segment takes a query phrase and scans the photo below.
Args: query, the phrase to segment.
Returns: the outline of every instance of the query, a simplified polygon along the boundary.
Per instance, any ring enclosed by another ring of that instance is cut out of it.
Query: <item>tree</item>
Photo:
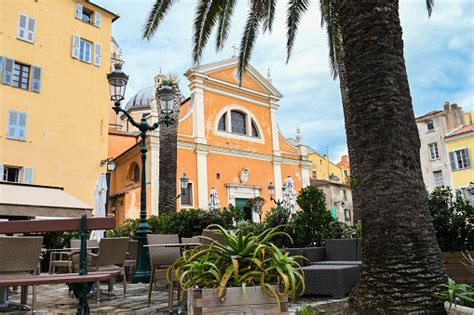
[[[167,126],[162,124],[159,129],[159,204],[158,206],[160,214],[176,212],[176,199],[177,193],[176,189],[177,169],[177,136],[179,113],[180,107],[183,100],[183,96],[178,85],[177,76],[171,74],[164,80],[172,86],[175,95],[174,102],[174,111],[172,115],[173,120],[173,124]]]
[[[321,9],[328,14],[322,18],[328,32],[330,52],[340,45],[340,54],[334,53],[336,69],[341,77],[341,87],[347,140],[354,186],[353,196],[354,206],[362,221],[362,249],[363,255],[362,276],[358,286],[351,296],[350,303],[352,310],[360,314],[421,312],[444,313],[442,304],[434,299],[432,294],[435,286],[447,281],[428,208],[428,197],[422,179],[419,150],[420,144],[414,117],[403,52],[402,31],[399,16],[399,0],[320,0]],[[200,0],[197,7],[193,35],[193,61],[198,63],[212,31],[216,29],[216,50],[222,49],[230,28],[230,23],[236,0]],[[238,74],[242,75],[249,61],[260,27],[265,31],[271,31],[275,12],[276,0],[250,0],[250,7],[240,45]],[[287,18],[287,52],[290,57],[301,15],[308,10],[310,0],[288,0]],[[156,0],[147,20],[143,36],[150,39],[175,1],[170,0]],[[426,0],[428,12],[432,12],[433,0]],[[340,41],[336,42],[338,30]]]
[[[247,200],[246,206],[248,207],[254,212],[258,215],[259,219],[259,223],[262,223],[263,207],[265,200],[264,198],[257,196],[259,197],[250,198],[252,199]]]

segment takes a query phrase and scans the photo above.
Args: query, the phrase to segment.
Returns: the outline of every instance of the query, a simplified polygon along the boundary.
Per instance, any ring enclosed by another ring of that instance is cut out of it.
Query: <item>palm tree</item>
[[[363,238],[362,277],[356,290],[351,294],[350,303],[351,309],[359,314],[388,313],[444,313],[442,304],[433,299],[432,294],[436,285],[447,281],[428,208],[427,195],[422,179],[419,150],[420,144],[413,111],[403,52],[402,30],[400,26],[398,0],[363,1],[359,0],[320,0],[323,24],[328,34],[331,63],[334,77],[339,74],[343,102],[347,140],[354,186],[353,200],[362,221]],[[230,28],[230,23],[236,0],[199,0],[194,21],[193,42],[193,61],[198,63],[212,31],[216,29],[216,50],[222,49]],[[239,75],[243,74],[251,56],[260,26],[265,31],[271,31],[275,13],[276,0],[251,0],[240,46],[239,59]],[[287,56],[290,58],[300,19],[309,8],[310,0],[289,0],[287,10]],[[150,12],[144,28],[143,38],[150,39],[175,1],[169,0],[156,0]],[[433,0],[426,0],[429,15],[433,5]]]
[[[177,156],[177,136],[179,113],[180,107],[184,97],[179,88],[176,75],[172,75],[170,74],[166,80],[173,88],[175,96],[174,101],[174,111],[172,115],[174,122],[168,126],[160,126],[159,133],[159,203],[158,208],[160,214],[176,212],[176,202]]]

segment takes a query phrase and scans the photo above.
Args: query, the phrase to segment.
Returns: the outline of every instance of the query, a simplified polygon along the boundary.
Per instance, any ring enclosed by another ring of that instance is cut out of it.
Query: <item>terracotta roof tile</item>
[[[472,132],[474,131],[474,124],[470,124],[472,125],[461,126],[463,127],[454,130],[446,135],[446,138],[451,137],[452,137],[463,134],[467,133]]]

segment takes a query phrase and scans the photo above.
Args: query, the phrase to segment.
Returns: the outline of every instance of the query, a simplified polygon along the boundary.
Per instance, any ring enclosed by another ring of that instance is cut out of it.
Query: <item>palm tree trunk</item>
[[[173,117],[175,120],[171,126],[161,125],[159,131],[159,141],[160,145],[159,152],[159,203],[158,207],[160,215],[161,214],[176,212],[176,206],[177,202],[176,198],[177,194],[176,188],[177,172],[177,137],[179,114],[180,105],[183,98],[178,86],[174,85],[173,87],[175,92],[174,111]]]
[[[345,72],[344,78],[347,82],[348,101],[344,103],[344,110],[348,145],[355,186],[354,203],[360,211],[363,235],[362,244],[362,276],[358,286],[351,296],[350,307],[359,314],[424,312],[429,313],[443,313],[443,305],[431,297],[436,285],[447,281],[428,208],[427,193],[422,179],[419,150],[420,144],[412,104],[403,54],[403,42],[398,10],[398,0],[376,0],[372,1],[348,0],[342,4],[340,20],[342,28]]]

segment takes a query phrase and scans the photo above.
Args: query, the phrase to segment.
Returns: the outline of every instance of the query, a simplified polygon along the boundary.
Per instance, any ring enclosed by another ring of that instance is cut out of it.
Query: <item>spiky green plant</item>
[[[278,235],[285,235],[291,239],[289,235],[279,230],[280,227],[270,228],[258,235],[252,233],[244,234],[241,230],[235,234],[218,225],[211,225],[207,228],[218,229],[223,236],[227,244],[222,244],[212,239],[203,236],[209,243],[189,250],[185,250],[181,258],[176,261],[168,270],[168,280],[172,281],[171,277],[173,273],[183,289],[190,290],[196,287],[203,288],[213,288],[217,290],[218,297],[224,297],[226,287],[241,287],[246,297],[246,287],[259,285],[266,294],[275,298],[279,306],[281,298],[285,296],[291,296],[292,300],[299,294],[304,293],[304,279],[300,270],[301,266],[297,263],[296,259],[302,259],[302,256],[290,256],[270,242]]]
[[[470,307],[474,307],[474,292],[471,286],[466,284],[460,284],[451,279],[449,279],[447,284],[442,284],[435,287],[438,289],[438,292],[434,293],[434,297],[439,300],[446,302],[447,301],[450,305],[450,309],[453,304],[458,305],[462,305]]]

